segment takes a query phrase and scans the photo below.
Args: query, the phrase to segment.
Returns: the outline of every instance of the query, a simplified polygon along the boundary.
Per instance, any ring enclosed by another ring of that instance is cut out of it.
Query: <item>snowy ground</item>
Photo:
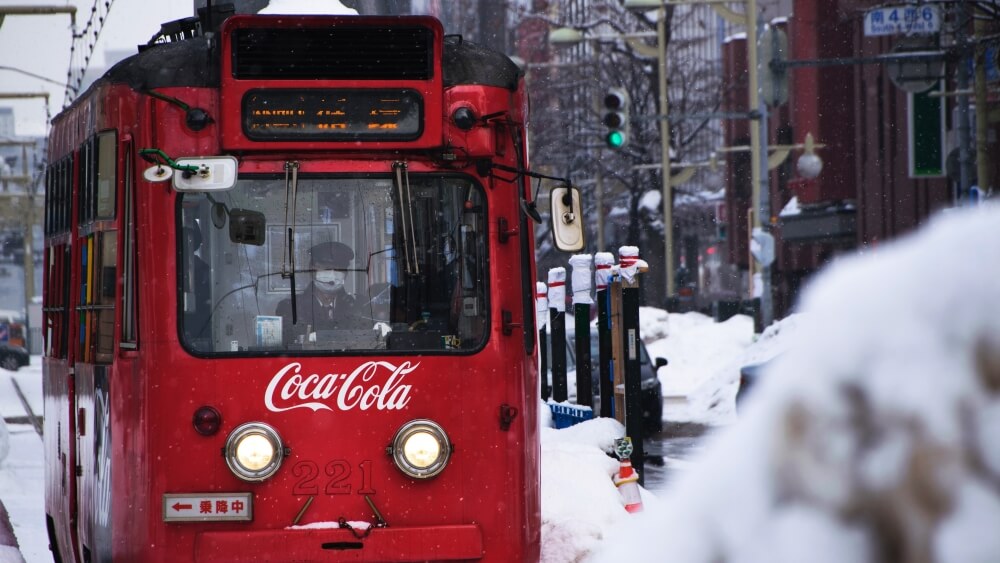
[[[652,356],[665,356],[672,362],[658,373],[665,388],[665,419],[722,425],[667,491],[643,491],[644,513],[628,514],[611,479],[618,465],[604,453],[623,430],[616,421],[594,420],[564,430],[542,429],[542,552],[545,563],[599,561],[758,562],[776,563],[897,561],[983,563],[1000,561],[1000,436],[1000,279],[1000,208],[987,207],[978,211],[952,212],[938,218],[923,232],[861,255],[841,259],[806,290],[799,311],[754,338],[750,319],[739,316],[720,324],[698,314],[675,315],[654,309],[641,310],[641,331]],[[28,562],[48,561],[43,519],[41,442],[27,424],[10,427],[10,455],[0,465],[0,497],[7,506]],[[737,422],[733,405],[739,366],[779,355]],[[11,374],[0,369],[0,413],[21,411],[9,389]],[[40,404],[39,371],[34,357],[33,366],[14,375]]]
[[[628,517],[611,478],[618,465],[604,453],[623,432],[622,426],[613,420],[595,420],[566,430],[542,428],[543,562],[570,561],[593,550],[600,544],[605,529]],[[641,333],[651,355],[667,357],[672,363],[658,373],[665,388],[676,394],[690,394],[690,404],[669,406],[665,411],[665,420],[718,424],[735,419],[732,403],[739,366],[753,359],[773,354],[766,333],[754,343],[752,320],[741,315],[721,324],[697,313],[669,314],[660,309],[643,308],[641,312]],[[29,424],[8,424],[10,453],[5,461],[0,457],[0,498],[7,507],[27,563],[50,561],[44,524],[43,453],[41,441]],[[0,413],[5,417],[24,417],[23,409],[10,381],[16,379],[36,413],[42,413],[40,357],[33,357],[31,366],[14,373],[0,369]],[[658,492],[643,491],[644,505],[655,505]],[[548,409],[540,405],[541,411],[547,422]],[[5,444],[0,429],[0,455]],[[6,563],[0,551],[0,563]]]

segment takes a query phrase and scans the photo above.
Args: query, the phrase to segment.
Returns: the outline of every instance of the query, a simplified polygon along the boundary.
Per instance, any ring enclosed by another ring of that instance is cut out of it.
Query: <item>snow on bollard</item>
[[[574,305],[591,305],[595,302],[591,296],[591,265],[593,261],[591,254],[578,254],[573,256],[568,260],[572,268],[571,278],[573,295],[572,299]]]
[[[548,311],[549,307],[547,294],[548,290],[546,284],[543,282],[536,282],[536,313],[538,325],[540,330],[546,327],[548,320]]]

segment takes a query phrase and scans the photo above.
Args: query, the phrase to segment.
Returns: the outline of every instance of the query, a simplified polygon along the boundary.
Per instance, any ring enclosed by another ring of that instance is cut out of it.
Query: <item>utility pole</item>
[[[975,58],[975,96],[976,118],[976,144],[977,182],[981,193],[985,193],[992,188],[990,157],[987,149],[988,135],[987,96],[985,62],[985,46],[980,45],[979,41],[986,32],[986,22],[980,18],[974,18],[974,41],[976,45]]]
[[[953,5],[953,11],[955,22],[955,41],[960,54],[957,70],[957,99],[958,119],[957,130],[959,138],[959,169],[960,174],[959,199],[958,205],[962,204],[961,199],[968,197],[971,185],[972,171],[971,135],[969,113],[969,94],[970,84],[969,69],[965,59],[969,53],[968,31],[969,15],[966,2],[959,2]],[[982,111],[986,108],[977,108],[977,111]]]

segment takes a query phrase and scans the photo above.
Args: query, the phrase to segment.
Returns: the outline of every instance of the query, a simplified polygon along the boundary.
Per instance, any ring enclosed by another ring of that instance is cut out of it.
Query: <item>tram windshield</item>
[[[297,182],[285,177],[242,176],[234,188],[224,192],[182,194],[179,203],[179,332],[185,347],[197,354],[249,355],[282,353],[297,354],[379,351],[462,353],[482,347],[487,332],[486,213],[482,188],[468,177],[416,174],[394,176],[324,177],[297,175]]]

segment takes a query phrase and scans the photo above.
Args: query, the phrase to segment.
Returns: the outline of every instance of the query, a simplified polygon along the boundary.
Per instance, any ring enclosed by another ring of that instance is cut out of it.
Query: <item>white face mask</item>
[[[339,289],[343,287],[346,276],[346,273],[338,270],[319,270],[314,273],[314,282],[321,288],[330,291]]]

